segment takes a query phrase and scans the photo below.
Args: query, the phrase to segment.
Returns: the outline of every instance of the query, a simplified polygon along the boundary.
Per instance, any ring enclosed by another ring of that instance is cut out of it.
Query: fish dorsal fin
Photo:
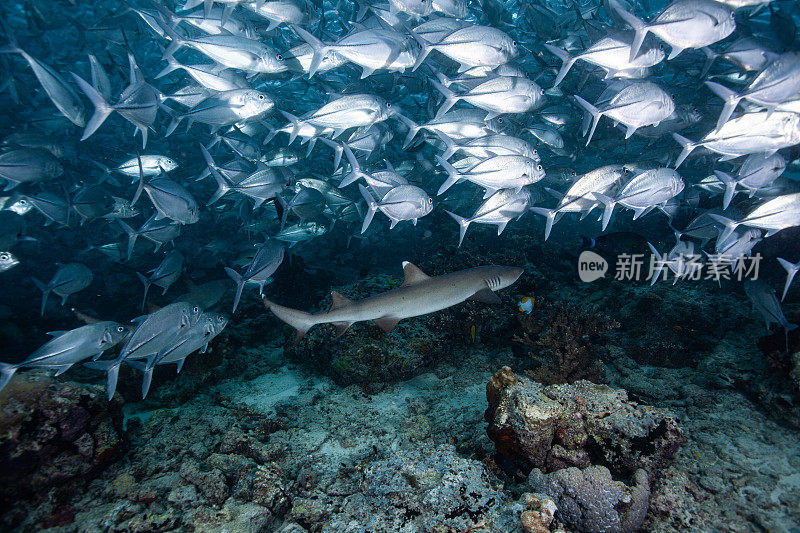
[[[336,291],[332,291],[331,295],[332,301],[329,311],[348,305],[352,301]]]
[[[405,286],[421,282],[425,280],[429,279],[429,276],[423,272],[415,265],[407,261],[403,262],[404,280],[402,286]]]

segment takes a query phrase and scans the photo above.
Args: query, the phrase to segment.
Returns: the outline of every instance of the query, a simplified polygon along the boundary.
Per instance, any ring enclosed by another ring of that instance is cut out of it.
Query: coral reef
[[[638,470],[634,476],[635,485],[629,486],[619,481],[614,481],[609,470],[602,466],[590,466],[583,469],[572,467],[562,469],[546,475],[538,469],[532,469],[528,480],[532,490],[545,493],[554,500],[561,520],[580,531],[604,533],[632,533],[639,530],[647,514],[650,492],[648,477],[644,470]]]
[[[569,385],[544,385],[523,377],[516,376],[509,367],[504,367],[493,376],[487,385],[486,393],[489,405],[484,416],[488,423],[487,433],[494,442],[498,452],[527,466],[541,468],[548,472],[572,466],[582,468],[592,465],[606,466],[617,478],[628,478],[641,468],[647,470],[652,478],[672,459],[683,441],[683,434],[674,415],[666,410],[648,406],[641,406],[629,400],[626,391],[584,381]]]
[[[123,448],[122,425],[122,401],[117,397],[107,402],[104,387],[57,381],[40,369],[17,374],[0,394],[0,495],[4,509],[22,498],[40,498],[51,489],[57,489],[57,498],[62,499],[82,487],[117,458]],[[73,512],[64,506],[59,510],[60,518],[51,523],[70,521]]]
[[[536,381],[547,384],[570,383],[584,379],[595,382],[602,381],[603,369],[599,357],[604,350],[605,338],[610,331],[619,327],[619,323],[601,313],[593,306],[581,306],[569,303],[552,302],[539,299],[535,313],[528,314],[518,313],[519,322],[523,332],[513,337],[514,341],[526,347],[536,366],[526,373]]]

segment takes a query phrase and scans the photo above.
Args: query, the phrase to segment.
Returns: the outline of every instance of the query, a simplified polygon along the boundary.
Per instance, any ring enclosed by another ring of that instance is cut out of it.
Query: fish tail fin
[[[81,140],[82,141],[91,136],[104,122],[112,112],[113,110],[105,99],[94,87],[79,76],[74,73],[71,74],[80,87],[93,104],[95,109],[93,116],[89,120],[84,130]]]
[[[557,209],[551,209],[539,207],[531,207],[529,210],[539,215],[544,216],[546,220],[545,231],[545,241],[548,239],[555,221],[555,218],[558,212]]]
[[[626,10],[615,0],[611,0],[611,5],[622,20],[634,30],[634,37],[631,46],[629,61],[634,61],[638,55],[642,44],[650,28],[641,20]]]
[[[590,143],[602,114],[600,110],[576,94],[574,97],[577,102],[592,117],[592,123],[591,128],[589,132],[586,144],[588,146],[589,142]]]
[[[362,234],[366,231],[370,224],[378,208],[378,203],[364,185],[359,184],[359,189],[367,204],[368,210],[365,216],[363,223],[361,232]]]
[[[461,179],[461,175],[450,163],[445,160],[440,156],[436,155],[437,160],[445,169],[448,173],[448,177],[442,185],[437,192],[437,195],[440,195],[447,191],[450,187],[456,183]]]
[[[98,370],[102,370],[107,372],[107,398],[109,401],[113,398],[117,385],[120,366],[123,360],[119,357],[113,360],[101,361],[96,361],[84,363],[86,367]]]
[[[737,183],[729,174],[721,171],[715,170],[714,173],[717,177],[725,186],[725,190],[723,200],[723,209],[727,209],[734,196]]]
[[[306,30],[298,26],[291,25],[291,27],[296,34],[312,47],[313,51],[313,56],[309,68],[309,79],[318,71],[324,57],[330,50],[330,47]]]
[[[445,146],[445,150],[441,156],[444,160],[448,160],[451,156],[452,157],[459,147],[452,138],[445,133],[438,130],[434,130],[434,133],[444,142]]]
[[[292,126],[292,129],[289,135],[290,137],[289,144],[291,145],[297,137],[300,131],[300,119],[296,116],[288,112],[281,110],[281,112],[290,122]]]
[[[727,239],[739,225],[740,223],[726,217],[719,215],[710,213],[707,215],[719,223],[723,224],[724,228],[723,229],[718,237],[718,241],[723,241]]]
[[[710,47],[706,46],[701,48],[706,56],[706,60],[699,78],[704,78],[719,55],[714,52]]]
[[[209,171],[217,183],[218,187],[216,191],[205,205],[211,205],[216,202],[226,194],[231,189],[231,185],[227,178],[221,173],[208,152],[202,145],[201,148],[208,164]]]
[[[471,222],[471,220],[460,216],[450,211],[446,210],[444,211],[453,218],[459,225],[459,247],[461,246],[467,230]]]
[[[593,196],[605,206],[603,215],[602,220],[602,230],[605,231],[610,221],[614,208],[616,204],[616,200],[608,196],[598,193],[593,193]]]
[[[294,344],[295,346],[306,332],[314,325],[318,323],[314,316],[310,313],[278,305],[263,297],[263,302],[266,308],[276,315],[279,319],[288,324],[296,329],[296,333]]]
[[[716,130],[719,130],[728,120],[736,108],[743,97],[739,94],[716,82],[706,81],[705,84],[713,93],[724,101],[724,105],[716,125]]]
[[[131,206],[134,206],[138,201],[144,189],[144,181],[143,166],[140,155],[137,151],[137,159],[139,170],[139,178],[137,188],[135,193],[131,201]]]
[[[237,285],[236,292],[233,303],[233,308],[232,313],[235,313],[239,303],[242,293],[245,282],[243,278],[238,272],[233,269],[229,267],[225,267],[225,271],[228,275]]]
[[[142,312],[145,308],[146,302],[148,292],[151,285],[152,284],[149,278],[138,272],[136,272],[137,276],[144,285],[144,290],[141,308]]]
[[[787,293],[795,276],[800,269],[800,262],[794,264],[780,257],[776,259],[787,272],[787,276],[781,300],[782,302],[784,300]]]
[[[655,284],[658,280],[662,273],[664,266],[663,257],[652,244],[648,241],[648,245],[654,258],[656,263],[653,276],[651,280],[651,286]]]
[[[411,29],[409,27],[408,31],[414,40],[418,43],[420,47],[420,51],[414,64],[412,68],[412,72],[417,70],[427,57],[434,47],[431,43],[417,34]]]
[[[675,166],[676,169],[683,163],[688,156],[697,146],[697,144],[682,136],[677,133],[672,133],[672,138],[681,145],[682,149],[681,153],[676,161]]]
[[[337,142],[320,136],[319,140],[323,141],[323,143],[329,146],[334,152],[334,172],[338,170],[344,150],[343,144],[346,144],[343,142]],[[339,187],[342,187],[341,183]]]
[[[171,42],[163,52],[162,59],[165,59],[172,56],[178,49],[182,47],[185,41],[178,33],[173,24],[168,23],[166,24],[160,24],[161,27],[171,40]]]
[[[343,188],[353,183],[363,176],[364,174],[354,154],[350,148],[345,142],[341,146],[351,167],[350,171],[342,180],[338,187]]]
[[[34,284],[42,293],[42,302],[41,304],[40,315],[43,316],[48,298],[51,290],[48,286],[36,278],[31,278]]]
[[[5,363],[0,363],[0,391],[4,388],[13,376],[19,367],[16,365]]]
[[[398,113],[396,115],[398,119],[406,125],[410,129],[404,141],[403,147],[404,149],[409,146],[420,130],[422,126],[420,126],[406,116],[402,114]]]
[[[183,65],[175,59],[173,55],[171,55],[164,57],[168,64],[155,76],[155,79],[159,79],[169,74],[174,71],[183,67]]]
[[[138,232],[121,219],[117,219],[117,221],[128,236],[129,240],[128,244],[127,257],[127,261],[131,258],[135,243],[138,237]]]
[[[457,94],[440,82],[434,79],[429,80],[434,86],[445,98],[444,102],[436,114],[436,118],[439,118],[452,108],[457,103],[460,98]]]
[[[565,50],[559,48],[545,43],[545,48],[562,61],[562,65],[554,82],[553,88],[554,87],[558,86],[564,79],[576,61],[576,58],[571,55]]]

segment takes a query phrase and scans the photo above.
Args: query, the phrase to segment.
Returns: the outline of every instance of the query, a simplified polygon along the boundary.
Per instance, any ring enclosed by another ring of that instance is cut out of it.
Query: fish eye
[[[199,312],[199,308],[200,307],[196,306],[192,308],[194,313],[198,313]]]
[[[542,171],[543,169],[542,165],[540,164],[538,165],[537,166],[537,171]]]
[[[10,258],[9,254],[5,253],[1,253],[3,254],[0,254],[0,260],[5,261],[9,260]]]
[[[428,202],[431,206],[433,203],[433,202],[432,198],[428,198]]]
[[[283,58],[282,54],[278,54],[276,57],[278,61],[282,61],[283,59]]]
[[[386,103],[387,107],[391,107],[393,105],[389,102]]]
[[[260,94],[259,96],[259,100],[264,100],[264,98],[265,98],[263,94]]]
[[[659,43],[659,49],[663,51],[664,49],[664,47],[663,43]]]
[[[498,123],[502,123],[503,122],[503,118],[501,117],[497,119]]]
[[[121,333],[124,332],[124,328],[123,326],[119,326],[115,329],[117,329],[117,332]]]

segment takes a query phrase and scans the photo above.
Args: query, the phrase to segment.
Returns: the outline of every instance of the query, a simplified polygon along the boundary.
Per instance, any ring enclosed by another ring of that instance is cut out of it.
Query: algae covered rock
[[[4,504],[22,499],[43,495],[52,487],[61,487],[65,492],[84,485],[117,458],[122,446],[122,401],[117,395],[108,403],[104,387],[59,381],[49,376],[47,372],[35,370],[17,374],[0,393],[0,496]]]
[[[683,440],[683,434],[676,417],[670,411],[650,406],[640,405],[630,400],[624,390],[582,381],[571,384],[546,386],[524,377],[516,376],[507,366],[495,374],[487,386],[488,409],[485,414],[488,435],[494,442],[499,453],[515,460],[523,466],[539,468],[547,472],[569,467],[585,468],[595,464],[607,467],[615,477],[630,478],[640,469],[646,470],[652,479],[674,456]]]
[[[396,452],[386,458],[373,461],[364,468],[361,478],[359,492],[345,497],[338,511],[325,524],[322,530],[326,532],[353,531],[352,524],[358,524],[357,531],[462,531],[474,529],[481,523],[485,528],[498,516],[504,504],[505,496],[500,490],[489,483],[483,463],[457,456],[452,445],[431,446],[426,445],[411,450]]]
[[[650,492],[648,477],[644,470],[638,469],[630,486],[613,479],[609,470],[602,466],[591,466],[584,469],[569,467],[546,475],[537,469],[533,469],[529,477],[529,484],[532,490],[544,493],[554,500],[557,507],[559,519],[579,531],[606,533],[631,533],[639,530],[647,514]]]

